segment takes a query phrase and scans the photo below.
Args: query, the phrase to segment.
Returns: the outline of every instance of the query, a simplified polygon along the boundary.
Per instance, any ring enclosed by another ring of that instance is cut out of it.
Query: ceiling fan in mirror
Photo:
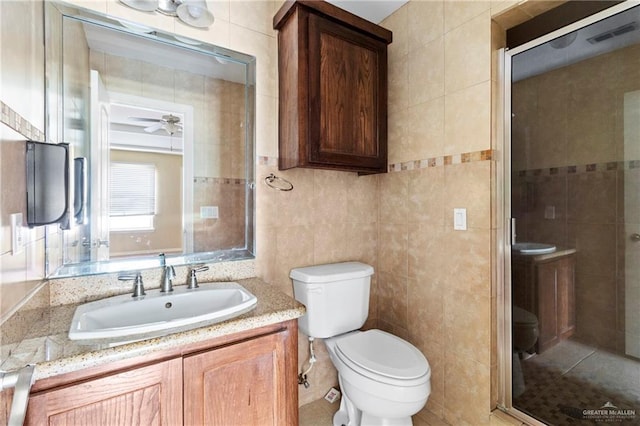
[[[160,118],[129,117],[129,119],[135,121],[143,122],[156,123],[144,128],[144,131],[148,133],[153,133],[161,129],[165,130],[169,135],[173,135],[178,132],[181,132],[183,128],[180,117],[176,116],[172,114],[167,114],[169,115],[164,115]]]

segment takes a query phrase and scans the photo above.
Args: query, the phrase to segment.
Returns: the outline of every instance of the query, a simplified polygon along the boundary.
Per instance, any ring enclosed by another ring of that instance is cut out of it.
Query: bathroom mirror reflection
[[[54,3],[46,3],[48,140],[70,143],[73,158],[84,158],[86,174],[76,171],[76,183],[86,182],[85,198],[72,200],[86,214],[75,214],[69,230],[49,229],[47,237],[47,262],[49,276],[82,275],[159,266],[158,253],[166,253],[168,263],[173,265],[251,258],[253,250],[253,173],[255,62],[253,57],[82,9]]]

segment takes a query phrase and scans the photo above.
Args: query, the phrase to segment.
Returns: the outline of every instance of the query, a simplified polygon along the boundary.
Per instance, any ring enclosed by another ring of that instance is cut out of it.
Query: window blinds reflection
[[[130,216],[153,215],[156,213],[156,167],[154,164],[142,163],[128,163],[112,162],[110,168],[110,216]]]

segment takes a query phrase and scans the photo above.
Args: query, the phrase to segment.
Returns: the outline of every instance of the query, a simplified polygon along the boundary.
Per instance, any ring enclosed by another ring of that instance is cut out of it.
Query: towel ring
[[[282,191],[291,191],[293,188],[293,184],[285,179],[280,177],[278,177],[271,173],[265,179],[265,183],[269,186],[275,189]]]

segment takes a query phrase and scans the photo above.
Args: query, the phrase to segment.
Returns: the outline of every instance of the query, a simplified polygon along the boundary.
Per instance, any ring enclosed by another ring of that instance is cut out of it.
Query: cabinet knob
[[[638,233],[635,233],[631,234],[630,238],[633,242],[637,242],[640,241],[640,234]]]

